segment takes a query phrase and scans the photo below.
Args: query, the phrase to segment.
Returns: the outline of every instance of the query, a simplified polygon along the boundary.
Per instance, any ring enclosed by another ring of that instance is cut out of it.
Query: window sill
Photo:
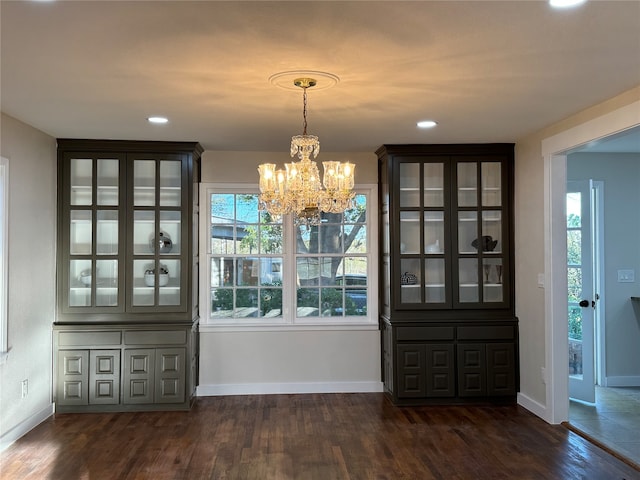
[[[199,330],[201,333],[212,332],[277,332],[300,331],[368,331],[379,330],[378,323],[354,323],[350,324],[345,322],[338,324],[321,324],[317,323],[311,324],[279,324],[237,323],[216,324],[212,323],[200,323]]]

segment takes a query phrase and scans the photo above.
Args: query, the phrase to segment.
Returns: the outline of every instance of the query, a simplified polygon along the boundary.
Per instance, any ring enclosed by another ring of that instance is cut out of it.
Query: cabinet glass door
[[[182,305],[182,269],[181,258],[183,230],[183,222],[181,208],[183,202],[182,175],[182,164],[181,160],[137,159],[133,163],[133,219],[132,252],[133,250],[131,304],[135,307],[154,307],[159,306],[176,307]]]
[[[120,160],[116,158],[69,158],[69,204],[68,279],[67,307],[119,307],[118,258],[120,246],[120,210]]]
[[[445,160],[429,162],[403,162],[399,164],[400,194],[399,228],[400,272],[400,299],[403,304],[423,304],[440,305],[447,302],[446,275],[446,253],[445,249],[447,238],[445,227]]]
[[[502,163],[498,161],[481,161],[459,161],[456,166],[457,184],[457,249],[458,299],[459,304],[494,304],[504,302],[505,298],[503,279],[504,258],[503,241],[504,230],[503,219]]]

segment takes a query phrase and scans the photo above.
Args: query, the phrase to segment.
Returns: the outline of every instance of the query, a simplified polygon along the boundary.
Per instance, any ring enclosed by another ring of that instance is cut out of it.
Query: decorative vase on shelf
[[[151,236],[149,242],[149,246],[151,251],[155,253],[157,247],[159,254],[168,253],[172,250],[173,244],[171,238],[167,232],[160,231],[157,237]]]
[[[426,253],[441,253],[441,249],[440,247],[439,240],[436,240],[435,243],[427,245],[425,251],[426,249]]]
[[[167,266],[161,263],[158,274],[158,286],[162,287],[167,285],[169,281],[169,274]],[[153,287],[155,286],[155,269],[152,265],[148,265],[145,270],[144,275],[144,281],[146,286]]]

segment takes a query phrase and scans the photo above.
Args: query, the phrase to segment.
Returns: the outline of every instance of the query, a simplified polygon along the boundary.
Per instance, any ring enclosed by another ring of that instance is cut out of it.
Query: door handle
[[[587,300],[585,299],[579,302],[579,306],[585,308],[590,306],[590,302]]]

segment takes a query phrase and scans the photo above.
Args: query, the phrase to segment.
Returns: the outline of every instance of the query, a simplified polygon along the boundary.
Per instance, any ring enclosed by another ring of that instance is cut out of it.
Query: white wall
[[[621,386],[640,386],[640,304],[635,311],[630,296],[640,297],[640,214],[637,208],[640,204],[640,154],[623,154],[577,153],[567,156],[567,179],[572,180],[600,180],[604,182],[604,251],[603,292],[599,292],[603,301],[606,347],[606,378],[602,384]],[[618,283],[617,269],[634,269],[637,276],[634,283]]]
[[[556,372],[542,372],[546,367],[547,351],[550,334],[545,327],[545,289],[538,284],[538,274],[544,274],[545,256],[550,254],[545,249],[545,235],[551,226],[545,224],[545,168],[542,147],[543,140],[637,102],[640,97],[640,85],[611,99],[587,109],[531,135],[516,141],[515,184],[515,263],[516,285],[516,313],[519,319],[520,337],[520,393],[517,401],[538,415],[549,420],[552,416],[548,415],[549,401],[553,393],[549,379],[552,374],[559,375],[568,374],[568,369]]]
[[[332,330],[280,328],[262,331],[252,331],[201,326],[200,343],[200,378],[199,395],[267,393],[344,392],[382,391],[381,368],[380,335],[376,327],[364,329],[336,329]],[[206,183],[243,183],[258,184],[257,166],[261,163],[270,162],[280,165],[291,160],[287,152],[231,152],[205,151],[202,157],[202,181]],[[321,152],[317,160],[351,161],[356,164],[356,182],[362,184],[377,184],[377,158],[374,153],[345,153]]]
[[[56,143],[55,139],[2,113],[0,131],[2,157],[9,158],[9,260],[8,333],[9,355],[5,363],[0,366],[0,449],[4,448],[36,425],[52,413],[52,356],[51,333],[55,312],[56,183]],[[21,381],[28,379],[28,395],[22,399]]]

